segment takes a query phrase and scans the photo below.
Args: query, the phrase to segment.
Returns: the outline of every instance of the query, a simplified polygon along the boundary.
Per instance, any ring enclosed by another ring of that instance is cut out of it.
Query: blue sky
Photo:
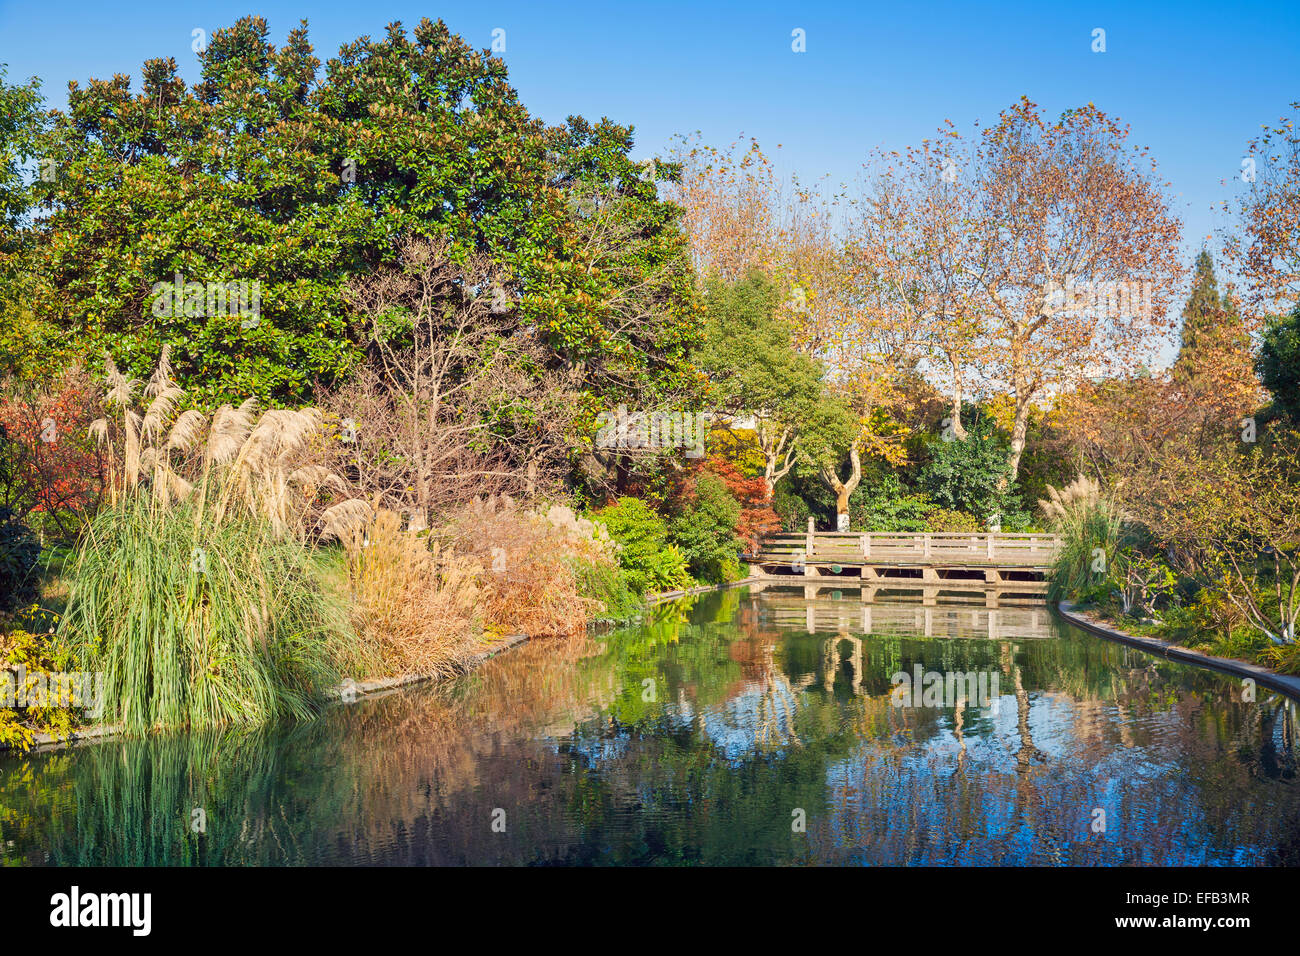
[[[135,78],[146,57],[174,55],[189,80],[197,74],[191,30],[224,27],[246,12],[267,16],[276,43],[305,16],[319,57],[326,60],[342,42],[364,34],[379,35],[392,19],[411,26],[423,16],[440,17],[475,46],[489,47],[494,27],[506,30],[505,59],[525,105],[550,123],[572,113],[635,125],[640,157],[654,155],[676,134],[698,132],[716,146],[754,135],[786,172],[850,182],[873,147],[900,148],[928,136],[947,118],[966,131],[1026,94],[1051,114],[1090,101],[1132,125],[1134,142],[1149,146],[1175,191],[1190,256],[1222,222],[1211,206],[1231,193],[1248,138],[1300,97],[1300,2],[1063,3],[1046,0],[1024,3],[665,2],[641,3],[445,2],[433,5],[392,2],[115,3],[0,1],[0,61],[9,63],[9,81],[39,75],[51,106],[65,104],[67,80],[127,72]],[[791,30],[806,31],[807,53],[791,52]],[[1105,29],[1106,52],[1092,52],[1094,28]]]

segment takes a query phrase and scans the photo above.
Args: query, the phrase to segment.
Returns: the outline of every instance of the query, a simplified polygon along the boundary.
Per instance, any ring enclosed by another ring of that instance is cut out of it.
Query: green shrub
[[[574,566],[580,592],[583,596],[600,601],[605,606],[604,617],[614,621],[626,620],[638,614],[643,608],[640,598],[632,584],[629,573],[621,567],[614,568],[607,565],[588,562],[576,562]]]
[[[1117,576],[1121,580],[1120,599],[1122,612],[1133,617],[1149,616],[1170,606],[1178,590],[1179,577],[1162,555],[1149,553],[1152,548],[1151,542],[1143,542],[1144,547],[1134,543],[1138,536],[1131,528],[1127,536],[1131,543],[1120,549],[1116,556]]]
[[[710,583],[722,583],[739,577],[738,555],[746,545],[735,532],[742,507],[728,490],[721,477],[705,472],[696,481],[693,497],[673,520],[669,529],[671,542],[677,545],[686,558],[689,570],[699,580]]]
[[[40,544],[30,530],[6,507],[0,506],[0,612],[10,611],[34,599],[36,595],[36,572],[41,550]]]
[[[935,507],[929,513],[926,520],[926,530],[931,532],[954,533],[986,533],[988,529],[986,523],[968,513]]]
[[[781,523],[782,529],[787,532],[798,532],[806,529],[807,520],[812,512],[804,498],[790,488],[791,481],[784,481],[777,485],[772,498],[772,507]]]
[[[666,523],[645,501],[631,496],[619,498],[615,503],[596,512],[594,517],[603,523],[611,537],[620,545],[619,562],[627,574],[628,584],[639,594],[686,588],[693,584],[685,557],[679,548],[669,543]]]
[[[928,523],[935,506],[924,495],[906,492],[898,476],[892,472],[876,476],[866,475],[850,499],[850,528],[867,532],[921,532],[932,529]]]
[[[94,518],[68,571],[69,601],[57,633],[82,670],[105,672],[105,721],[122,723],[129,732],[142,733],[160,727],[200,727],[232,722],[257,723],[285,716],[303,717],[311,714],[339,679],[339,669],[353,649],[344,611],[324,588],[303,545],[276,536],[269,521],[249,514],[227,515],[217,521],[187,501],[169,508],[152,508],[147,496],[133,495]]]
[[[1022,510],[1015,482],[1008,479],[1007,448],[997,437],[992,420],[986,415],[974,410],[965,440],[934,440],[928,448],[930,459],[920,471],[917,484],[936,507],[976,516],[982,527],[992,515],[1000,516],[1002,527],[1009,528],[1017,521]]]

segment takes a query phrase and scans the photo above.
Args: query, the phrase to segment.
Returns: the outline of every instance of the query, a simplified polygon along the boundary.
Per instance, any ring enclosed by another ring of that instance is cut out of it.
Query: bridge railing
[[[816,532],[811,518],[807,533],[789,533],[769,536],[761,544],[756,557],[768,560],[793,560],[801,555],[806,562],[817,563],[861,564],[876,561],[886,562],[915,561],[922,564],[956,562],[979,564],[997,563],[1014,565],[1045,566],[1053,562],[1061,549],[1061,540],[1057,535],[1036,533],[890,532]]]

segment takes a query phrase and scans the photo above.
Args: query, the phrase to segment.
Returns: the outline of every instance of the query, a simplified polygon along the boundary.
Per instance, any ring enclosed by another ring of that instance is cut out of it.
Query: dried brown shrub
[[[481,631],[477,606],[481,591],[478,581],[483,568],[471,558],[454,554],[422,534],[402,528],[401,517],[394,512],[381,508],[369,522],[355,524],[345,538],[353,620],[358,634],[392,672],[449,675],[462,670],[478,642]]]
[[[616,547],[601,525],[580,518],[564,505],[553,505],[544,513],[528,510],[506,495],[475,500],[454,517],[448,531],[458,553],[472,556],[485,570],[481,604],[488,629],[500,633],[524,633],[534,636],[581,633],[591,618],[607,610],[599,600],[584,595],[580,571],[582,565],[602,567],[613,571],[617,566]]]

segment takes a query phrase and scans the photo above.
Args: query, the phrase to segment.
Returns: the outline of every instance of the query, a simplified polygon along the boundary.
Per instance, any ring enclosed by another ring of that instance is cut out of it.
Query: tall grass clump
[[[525,507],[506,495],[475,500],[451,518],[447,532],[457,552],[473,557],[482,565],[484,625],[490,633],[525,633],[531,636],[570,635],[583,632],[592,620],[628,617],[640,608],[639,596],[633,592],[618,562],[618,546],[601,523],[578,516],[571,508],[557,503],[545,509]]]
[[[313,410],[257,412],[255,401],[220,408],[210,419],[196,410],[180,410],[186,394],[172,381],[167,350],[141,396],[141,383],[127,379],[108,361],[105,415],[91,429],[108,450],[110,505],[88,524],[67,575],[69,596],[57,637],[83,670],[105,673],[105,720],[119,722],[130,732],[254,722],[309,715],[337,681],[340,669],[367,665],[339,601],[327,591],[301,536],[306,509],[324,478],[319,469],[299,464],[320,418]]]
[[[295,541],[277,538],[266,518],[245,514],[216,521],[188,501],[160,510],[140,496],[128,496],[93,519],[71,568],[69,602],[59,633],[83,670],[105,673],[106,719],[138,734],[162,727],[198,727],[308,716],[339,679],[338,664],[348,656],[347,617],[338,602],[325,592],[304,548]]]
[[[1048,485],[1048,497],[1038,502],[1049,526],[1062,540],[1061,550],[1049,574],[1048,599],[1056,601],[1076,596],[1109,580],[1124,538],[1124,518],[1115,500],[1104,493],[1098,481],[1080,476],[1062,489]]]

